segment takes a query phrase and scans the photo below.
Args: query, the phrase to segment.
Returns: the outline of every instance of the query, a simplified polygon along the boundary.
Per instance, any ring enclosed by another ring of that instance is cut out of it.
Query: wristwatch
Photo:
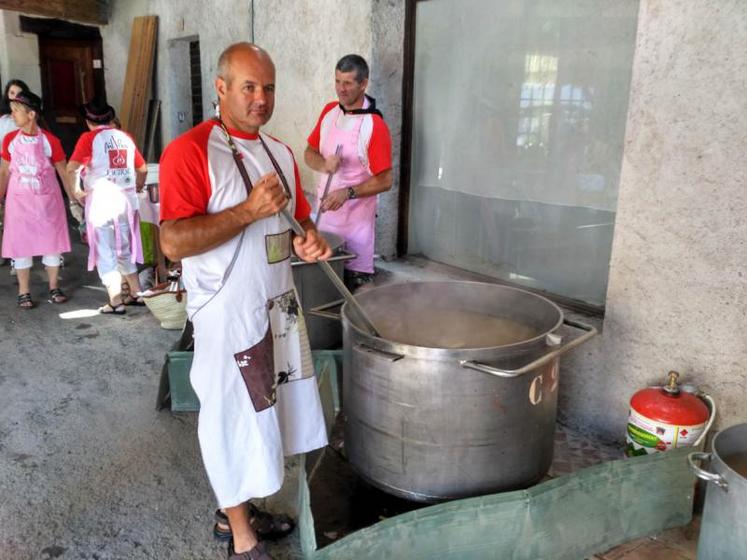
[[[354,188],[352,187],[348,187],[347,190],[347,196],[348,200],[355,199],[357,198],[357,194]]]

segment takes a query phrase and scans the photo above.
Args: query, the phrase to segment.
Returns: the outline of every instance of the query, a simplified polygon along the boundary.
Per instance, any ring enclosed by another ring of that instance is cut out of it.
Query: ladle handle
[[[696,477],[708,482],[713,482],[720,488],[725,491],[728,491],[728,483],[721,475],[707,471],[695,465],[695,461],[709,460],[713,457],[711,453],[699,452],[691,452],[687,457],[688,465]]]
[[[590,325],[567,319],[563,320],[564,325],[574,327],[586,331],[586,333],[574,339],[566,344],[562,344],[546,354],[535,360],[517,369],[502,369],[480,362],[472,360],[461,360],[460,365],[464,368],[471,369],[502,378],[514,378],[536,369],[550,362],[564,353],[582,344],[597,334],[597,329]]]
[[[311,315],[323,318],[340,321],[342,320],[341,313],[336,313],[329,311],[329,310],[342,305],[345,301],[345,299],[335,300],[335,301],[314,307],[309,309],[308,314]]]
[[[366,331],[373,336],[379,337],[379,333],[366,313],[327,261],[323,260],[317,260],[316,262],[321,269],[327,276],[353,310],[361,321]],[[301,236],[305,236],[306,232],[286,206],[282,211],[283,216],[287,219],[295,234]]]

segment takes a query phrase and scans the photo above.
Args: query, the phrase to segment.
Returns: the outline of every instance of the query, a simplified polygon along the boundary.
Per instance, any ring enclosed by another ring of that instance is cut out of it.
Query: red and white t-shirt
[[[2,158],[10,162],[14,149],[14,145],[18,142],[22,142],[26,144],[34,144],[39,141],[40,135],[28,135],[19,130],[15,130],[7,134],[3,140],[2,153]],[[44,144],[44,154],[51,159],[53,164],[65,160],[66,157],[59,139],[48,131],[40,128]]]
[[[358,141],[358,154],[361,161],[365,164],[372,176],[376,175],[391,168],[391,139],[389,130],[385,122],[378,114],[365,114],[361,123],[360,134]],[[309,145],[318,151],[323,143],[327,132],[333,123],[333,119],[338,116],[337,126],[343,129],[354,124],[354,119],[361,118],[359,115],[347,116],[337,111],[331,111],[340,105],[335,101],[327,104],[324,108],[313,130],[307,140]],[[363,107],[365,108],[370,104],[366,98]]]
[[[216,121],[209,120],[199,125],[176,139],[168,145],[162,156],[159,168],[161,221],[185,218],[218,212],[241,202],[246,198],[246,191],[222,131]],[[310,215],[310,206],[303,193],[298,168],[290,148],[274,138],[262,135],[283,170],[291,191],[295,190],[295,218],[301,222]],[[256,135],[252,135],[229,129],[234,141],[242,153],[248,151],[244,160],[251,179],[254,184],[260,177],[273,169]]]
[[[86,172],[83,178],[85,188],[95,187],[96,183],[101,180],[110,181],[124,188],[135,188],[135,169],[140,168],[145,164],[145,160],[137,148],[131,136],[127,133],[110,126],[101,126],[91,131],[84,133],[79,139],[70,159],[86,165]]]
[[[237,205],[247,199],[246,189],[222,129],[215,121],[206,121],[171,142],[162,155],[159,168],[160,202],[161,221],[172,220],[217,213]],[[224,276],[236,252],[239,236],[219,246],[194,256],[182,259],[183,279],[189,296],[187,309],[190,317],[219,291],[224,281]],[[254,249],[250,252],[257,265],[247,290],[252,290],[253,300],[265,302],[276,295],[273,290],[291,278],[289,259],[277,264],[267,264],[266,259],[266,239],[290,230],[290,226],[282,216],[275,214],[246,227],[247,238]],[[263,133],[262,137],[284,174],[291,194],[289,209],[300,222],[310,216],[310,207],[303,194],[297,166],[291,150],[283,143]],[[242,161],[253,184],[274,168],[257,135],[230,130],[234,142],[242,157]]]

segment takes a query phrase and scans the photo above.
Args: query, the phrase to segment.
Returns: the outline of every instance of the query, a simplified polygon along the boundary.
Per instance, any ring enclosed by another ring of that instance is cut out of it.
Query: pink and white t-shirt
[[[33,144],[39,141],[39,134],[31,136],[19,130],[15,130],[8,133],[3,139],[2,158],[7,161],[11,161],[12,156],[15,144],[21,142],[26,144],[31,143]],[[55,136],[46,130],[39,128],[42,134],[45,155],[51,159],[52,163],[57,163],[65,160],[65,155],[60,140]]]
[[[391,156],[391,137],[388,127],[383,119],[378,114],[365,114],[361,125],[358,143],[358,155],[361,162],[373,177],[392,167]],[[339,102],[330,102],[323,109],[314,128],[307,139],[308,145],[321,152],[320,146],[324,144],[326,135],[336,118],[338,119],[337,126],[344,129],[361,117],[356,115],[346,116],[340,111],[335,109],[339,108]],[[367,98],[362,107],[366,108],[370,105]]]

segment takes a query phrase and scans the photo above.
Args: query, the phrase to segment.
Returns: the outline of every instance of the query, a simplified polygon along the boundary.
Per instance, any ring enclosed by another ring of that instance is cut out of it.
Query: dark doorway
[[[23,31],[36,33],[39,37],[39,51],[44,115],[47,126],[52,133],[59,137],[67,156],[71,154],[78,139],[86,129],[85,122],[79,112],[79,106],[96,97],[106,98],[103,69],[102,44],[99,28],[81,25],[58,20],[45,20],[21,16],[21,27]]]
[[[203,120],[202,97],[202,80],[200,60],[200,42],[198,40],[189,42],[190,60],[191,94],[192,104],[192,116],[193,126],[200,124]]]

